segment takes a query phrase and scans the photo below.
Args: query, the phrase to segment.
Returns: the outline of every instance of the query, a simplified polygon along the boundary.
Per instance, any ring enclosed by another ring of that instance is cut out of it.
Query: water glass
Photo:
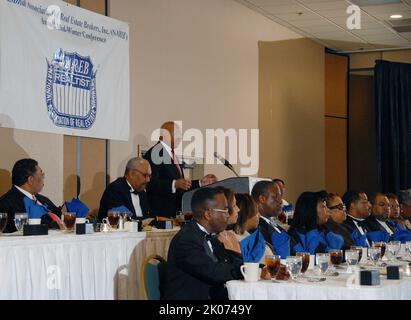
[[[286,265],[289,272],[293,280],[294,280],[298,277],[301,272],[302,266],[302,257],[294,256],[288,256],[286,259]]]
[[[375,265],[376,265],[381,256],[381,247],[371,247],[373,248],[368,248],[368,256],[373,263]]]
[[[393,261],[395,261],[398,254],[400,250],[401,246],[401,242],[399,241],[390,241],[387,245],[387,249],[390,254],[392,262]]]
[[[349,250],[345,251],[345,258],[348,266],[347,272],[352,272],[352,266],[354,266],[358,264],[359,262],[359,254],[357,250]]]
[[[319,267],[321,274],[325,274],[327,272],[330,265],[330,257],[328,253],[318,253],[316,254],[317,266]]]
[[[410,256],[411,258],[411,241],[407,241],[405,245],[405,250],[409,258]]]
[[[14,220],[15,226],[18,232],[22,232],[23,230],[23,226],[27,224],[28,222],[28,214],[26,213],[15,213]]]
[[[359,259],[359,263],[361,261],[363,252],[363,248],[360,246],[351,246],[350,248],[351,252],[353,250],[358,252],[359,256],[358,261]]]

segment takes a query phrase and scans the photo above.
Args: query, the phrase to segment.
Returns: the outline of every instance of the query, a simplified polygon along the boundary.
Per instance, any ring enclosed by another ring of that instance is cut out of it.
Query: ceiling
[[[272,20],[306,37],[314,40],[333,50],[340,52],[347,52],[361,50],[368,50],[392,48],[411,48],[411,0],[292,0],[234,0],[260,13]],[[361,28],[352,30],[347,28],[347,20],[351,14],[347,13],[347,8],[352,4],[360,6],[361,12]],[[401,14],[403,19],[390,19],[391,14]]]

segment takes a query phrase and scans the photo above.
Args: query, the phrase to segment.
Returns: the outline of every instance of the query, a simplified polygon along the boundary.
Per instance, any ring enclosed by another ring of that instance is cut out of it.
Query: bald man
[[[109,210],[113,208],[123,206],[127,207],[132,214],[132,218],[147,218],[149,215],[149,206],[145,189],[151,178],[151,168],[149,163],[145,159],[139,158],[132,158],[127,163],[124,176],[109,184],[104,192],[100,202],[99,212],[98,216],[100,220],[106,217]]]
[[[181,143],[181,130],[177,124],[171,121],[167,121],[161,126],[160,141],[149,150],[143,157],[150,163],[153,174],[151,181],[147,187],[147,193],[152,216],[159,216],[171,218],[176,216],[177,211],[181,210],[181,201],[183,193],[189,190],[195,189],[216,182],[215,175],[207,175],[201,181],[197,180],[192,180],[185,179],[183,169],[178,161],[175,150]]]

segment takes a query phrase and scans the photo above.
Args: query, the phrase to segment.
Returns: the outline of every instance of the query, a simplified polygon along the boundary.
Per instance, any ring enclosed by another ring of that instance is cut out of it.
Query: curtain
[[[381,60],[377,60],[375,70],[375,98],[377,141],[377,164],[379,188],[383,193],[393,192],[398,194],[399,190],[406,189],[411,187],[411,64],[399,63]]]

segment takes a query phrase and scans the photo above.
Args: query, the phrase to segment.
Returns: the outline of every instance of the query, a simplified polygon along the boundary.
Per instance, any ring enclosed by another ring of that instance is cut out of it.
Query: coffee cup
[[[256,282],[260,279],[260,275],[261,273],[259,267],[259,263],[244,263],[240,268],[240,270],[246,282]]]

